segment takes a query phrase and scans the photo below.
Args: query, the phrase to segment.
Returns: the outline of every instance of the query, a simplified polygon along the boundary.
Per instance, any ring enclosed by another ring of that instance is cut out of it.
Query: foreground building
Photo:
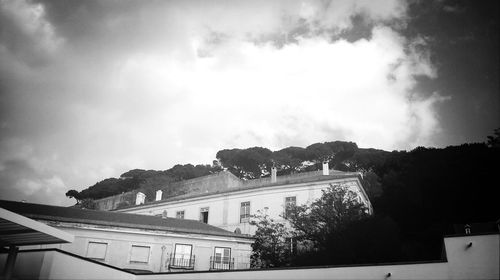
[[[245,269],[249,268],[252,238],[243,235],[230,232],[197,221],[102,211],[88,210],[0,200],[0,207],[68,233],[75,237],[72,243],[48,245],[23,246],[22,250],[56,248],[70,253],[129,271],[150,272]]]
[[[165,272],[157,273],[142,273],[118,268],[62,251],[57,249],[23,250],[18,253],[17,261],[12,273],[13,279],[77,279],[94,280],[110,279],[149,280],[190,279],[194,280],[209,279],[294,279],[298,280],[307,279],[363,279],[370,280],[387,279],[411,279],[420,280],[427,279],[431,280],[440,279],[458,280],[473,279],[499,279],[499,245],[500,236],[497,232],[488,234],[474,235],[462,235],[448,236],[444,238],[443,258],[434,261],[355,265],[263,269],[211,271],[197,271],[185,272],[181,274]],[[6,254],[0,253],[0,274],[6,260]]]
[[[237,178],[229,172],[222,172],[218,174],[185,181],[183,186],[187,186],[191,190],[188,194],[162,199],[160,190],[156,201],[144,204],[144,198],[142,193],[138,193],[135,206],[114,210],[120,212],[155,216],[174,217],[180,219],[197,220],[226,230],[250,235],[255,233],[255,227],[249,225],[250,216],[260,212],[268,214],[272,218],[279,221],[286,217],[289,206],[294,205],[308,204],[321,197],[323,191],[331,185],[344,185],[357,194],[358,200],[366,206],[370,214],[373,210],[370,201],[362,186],[360,174],[356,172],[344,172],[328,169],[328,164],[324,164],[323,170],[283,176],[276,176],[276,169],[273,168],[271,177],[259,179],[244,181]],[[104,205],[106,200],[98,201]]]

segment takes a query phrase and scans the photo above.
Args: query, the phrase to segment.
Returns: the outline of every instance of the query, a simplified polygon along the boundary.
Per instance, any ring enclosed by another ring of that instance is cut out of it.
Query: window
[[[249,221],[250,215],[250,203],[248,200],[247,202],[243,202],[241,203],[240,212],[240,223],[244,223]]]
[[[285,218],[289,217],[292,213],[292,209],[291,208],[296,205],[296,197],[294,196],[292,197],[286,197],[285,200]]]
[[[179,219],[184,219],[185,211],[183,210],[181,211],[177,211],[176,214],[176,218]]]
[[[192,245],[184,244],[176,244],[173,258],[170,261],[170,266],[185,268],[193,268],[194,266],[194,256],[192,256]]]
[[[200,222],[202,222],[208,224],[208,220],[209,208],[207,207],[205,207],[200,209]]]
[[[212,257],[211,269],[218,269],[227,270],[231,269],[231,250],[230,248],[220,247],[215,247],[214,254],[213,259]]]
[[[87,257],[93,259],[104,260],[105,258],[108,244],[107,243],[97,242],[89,242],[88,244],[87,253]]]
[[[148,263],[149,261],[150,251],[150,247],[146,246],[132,245],[131,251],[130,262],[143,263]]]

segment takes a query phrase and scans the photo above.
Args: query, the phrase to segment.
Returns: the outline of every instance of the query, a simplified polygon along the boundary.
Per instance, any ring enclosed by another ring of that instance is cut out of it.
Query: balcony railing
[[[234,268],[234,257],[233,259],[222,257],[224,258],[211,256],[210,259],[210,270],[233,270]]]
[[[169,258],[168,265],[168,269],[184,269],[193,270],[195,265],[195,255],[190,256],[186,255],[173,255]]]

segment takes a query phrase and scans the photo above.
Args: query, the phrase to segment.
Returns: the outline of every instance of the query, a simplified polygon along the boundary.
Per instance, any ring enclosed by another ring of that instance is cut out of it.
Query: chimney
[[[154,200],[158,201],[162,199],[162,190],[157,190],[156,193],[156,199]]]
[[[329,175],[329,165],[327,161],[324,161],[323,164],[323,175]]]
[[[277,171],[276,167],[273,166],[271,169],[271,182],[274,183],[277,181]]]
[[[136,195],[136,203],[134,204],[139,205],[144,204],[145,200],[145,196],[146,197],[144,193],[140,192],[139,191]]]

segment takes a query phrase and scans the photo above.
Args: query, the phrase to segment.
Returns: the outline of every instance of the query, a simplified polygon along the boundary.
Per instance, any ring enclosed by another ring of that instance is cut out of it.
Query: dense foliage
[[[309,205],[297,205],[291,207],[291,215],[286,217],[294,231],[294,237],[299,241],[308,241],[315,248],[327,248],[332,236],[343,230],[353,222],[367,217],[368,213],[366,207],[358,201],[356,193],[344,186],[340,185],[331,185],[327,190],[323,190],[321,198],[313,202]]]
[[[378,254],[387,256],[382,260],[432,260],[441,258],[442,237],[446,234],[455,233],[453,225],[458,224],[495,221],[499,219],[496,195],[498,188],[494,175],[498,172],[500,165],[500,151],[499,146],[500,132],[497,128],[493,136],[489,136],[486,143],[465,144],[443,148],[429,148],[419,147],[410,151],[387,151],[358,148],[355,143],[339,141],[313,144],[305,148],[290,147],[274,152],[264,148],[258,148],[222,150],[217,153],[218,164],[202,166],[180,165],[165,171],[132,170],[123,174],[120,179],[109,178],[75,195],[74,191],[67,194],[78,199],[103,197],[133,189],[149,187],[151,192],[156,188],[165,187],[169,182],[201,176],[216,172],[223,168],[243,179],[259,178],[269,176],[271,166],[277,166],[279,175],[320,169],[322,161],[328,161],[335,169],[347,171],[360,171],[363,175],[363,186],[371,199],[376,215],[373,220],[360,222],[355,226],[360,230],[351,232],[347,228],[345,235],[350,236],[352,240],[359,239],[359,243],[351,243],[344,240],[340,244],[364,244],[369,248],[378,248],[371,234],[390,243],[394,251]],[[360,261],[375,260],[365,255]]]
[[[347,169],[341,162],[352,157],[358,149],[357,145],[353,142],[335,141],[334,142],[316,143],[305,148],[297,147],[289,147],[273,152],[268,149],[260,147],[256,147],[245,149],[227,149],[219,151],[216,156],[222,166],[240,178],[245,179],[254,179],[269,176],[271,167],[274,166],[278,168],[278,175],[284,175],[297,172],[316,170],[321,167],[322,162],[327,161],[332,167],[336,167],[341,170]]]
[[[255,235],[256,240],[253,245],[252,267],[302,266],[315,265],[343,264],[384,262],[400,260],[402,256],[397,226],[390,218],[369,215],[364,204],[357,200],[357,195],[344,185],[332,185],[324,191],[321,197],[309,205],[301,205],[291,206],[290,212],[285,221],[276,221],[261,213],[252,219],[251,224],[257,227]]]
[[[254,235],[255,239],[252,245],[251,267],[256,267],[263,268],[284,266],[290,264],[291,254],[289,250],[290,246],[287,242],[288,238],[292,238],[292,232],[288,230],[285,224],[281,222],[278,222],[271,218],[264,212],[258,211],[258,213],[252,217],[249,224],[256,226],[257,229]]]
[[[178,181],[190,179],[207,175],[218,172],[222,170],[219,165],[198,165],[186,164],[184,165],[177,165],[167,170],[162,171],[135,169],[125,172],[118,178],[109,178],[99,182],[79,192],[75,190],[69,190],[66,194],[68,197],[77,199],[77,201],[84,199],[98,199],[134,190],[139,190],[145,193],[147,199],[153,199],[155,191],[166,186],[170,183]],[[174,192],[175,190],[166,189],[168,195],[170,191]]]

